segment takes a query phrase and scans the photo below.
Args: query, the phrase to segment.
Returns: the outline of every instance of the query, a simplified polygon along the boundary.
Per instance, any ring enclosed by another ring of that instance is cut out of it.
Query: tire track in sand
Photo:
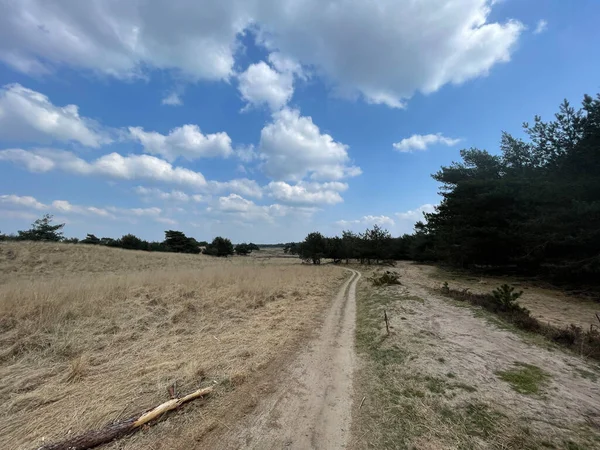
[[[351,269],[345,269],[353,273],[351,277],[343,284],[328,312],[318,337],[309,343],[307,347],[282,374],[273,394],[261,401],[252,414],[224,436],[217,448],[224,449],[242,448],[247,449],[346,449],[350,434],[352,399],[352,378],[355,362],[354,340],[356,284],[362,274]]]

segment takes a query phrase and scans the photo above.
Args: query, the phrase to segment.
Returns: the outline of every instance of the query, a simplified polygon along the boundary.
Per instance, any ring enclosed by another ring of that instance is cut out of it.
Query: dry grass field
[[[190,404],[153,427],[108,447],[123,449],[196,448],[207,431],[225,427],[229,416],[252,406],[251,396],[245,396],[237,411],[231,411],[232,401],[238,388],[260,378],[298,348],[317,327],[322,313],[347,274],[334,267],[313,267],[300,264],[298,259],[239,257],[224,259],[195,255],[138,252],[94,246],[35,243],[1,243],[0,248],[0,427],[3,448],[30,449],[43,443],[94,428],[152,407],[168,399],[167,388],[176,382],[177,390],[184,394],[205,385],[217,383],[216,393],[208,400]]]

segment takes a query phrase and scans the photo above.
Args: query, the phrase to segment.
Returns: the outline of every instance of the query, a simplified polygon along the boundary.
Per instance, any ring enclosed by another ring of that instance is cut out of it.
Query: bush
[[[523,294],[523,291],[515,292],[515,288],[506,284],[504,284],[491,292],[495,300],[501,309],[505,311],[510,311],[515,310],[521,308],[517,302],[518,298]]]
[[[234,250],[237,255],[244,256],[248,255],[251,251],[249,245],[245,243],[240,243],[242,244],[237,244],[234,249]]]
[[[203,253],[211,256],[226,257],[229,255],[233,255],[234,251],[233,245],[229,239],[225,238],[219,236],[213,239],[212,243],[207,246],[204,250]]]

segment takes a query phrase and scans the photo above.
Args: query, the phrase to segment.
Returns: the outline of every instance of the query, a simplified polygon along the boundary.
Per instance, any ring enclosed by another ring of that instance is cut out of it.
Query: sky
[[[130,232],[148,240],[163,240],[165,230],[179,230],[202,241],[221,235],[238,242],[278,243],[300,240],[315,229],[329,236],[379,224],[395,235],[411,232],[415,222],[440,201],[438,184],[430,177],[441,167],[460,160],[460,149],[474,147],[497,153],[502,130],[521,137],[521,124],[538,114],[549,121],[564,98],[579,106],[584,94],[600,93],[600,2],[593,0],[369,0],[86,0],[0,0],[0,232],[11,233],[28,228],[32,221],[48,212],[65,225],[65,236],[83,238],[87,233],[114,238]]]

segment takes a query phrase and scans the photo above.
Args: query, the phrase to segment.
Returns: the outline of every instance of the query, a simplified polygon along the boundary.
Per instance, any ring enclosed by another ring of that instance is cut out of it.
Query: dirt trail
[[[350,432],[352,397],[352,377],[355,360],[354,345],[356,283],[361,276],[359,272],[349,269],[353,274],[342,286],[330,308],[319,335],[282,374],[275,386],[275,391],[259,403],[254,412],[228,432],[214,448],[227,449],[235,448],[268,449],[341,449],[346,448]]]

